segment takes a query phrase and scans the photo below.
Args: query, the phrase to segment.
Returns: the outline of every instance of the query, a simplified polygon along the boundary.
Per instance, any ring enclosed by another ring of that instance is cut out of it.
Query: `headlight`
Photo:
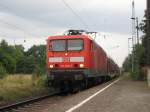
[[[84,64],[80,64],[80,68],[83,68],[84,66]]]
[[[54,68],[54,66],[52,65],[50,65],[50,68]]]

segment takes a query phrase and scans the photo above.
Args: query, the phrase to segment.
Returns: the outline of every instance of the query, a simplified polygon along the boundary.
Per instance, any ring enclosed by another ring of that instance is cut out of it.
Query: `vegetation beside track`
[[[37,46],[35,45],[30,48],[26,51],[24,49],[23,45],[9,45],[5,40],[1,40],[0,43],[0,78],[6,77],[4,76],[7,74],[31,74],[38,71],[39,73],[39,67],[40,69],[40,73],[41,71],[43,75],[44,74],[46,73],[45,66],[46,53],[45,49],[46,49],[45,45],[39,45]]]
[[[5,40],[1,40],[0,43],[0,105],[4,104],[5,103],[12,102],[26,98],[37,96],[47,93],[48,91],[44,84],[46,79],[45,75],[42,75],[46,73],[45,66],[45,45],[41,45],[35,46],[35,45],[30,48],[26,51],[24,49],[23,45],[9,45]],[[26,75],[26,74],[30,74],[31,75]]]
[[[131,47],[133,48],[132,51],[125,60],[123,64],[124,71],[126,72],[130,72],[131,76],[133,80],[146,80],[146,78],[147,74],[146,69],[149,63],[148,62],[149,58],[148,60],[148,56],[147,54],[149,50],[147,41],[148,39],[148,35],[146,33],[147,30],[146,29],[147,25],[146,27],[146,21],[142,21],[137,28],[139,28],[139,30],[143,32],[143,36],[141,38],[141,42],[139,43],[137,43]],[[146,14],[145,15],[146,17]]]
[[[15,102],[25,99],[46,94],[50,91],[47,90],[49,89],[45,87],[45,82],[46,78],[45,76],[29,75],[18,74],[16,75],[8,75],[2,79],[0,79],[0,105],[6,104],[11,102]]]

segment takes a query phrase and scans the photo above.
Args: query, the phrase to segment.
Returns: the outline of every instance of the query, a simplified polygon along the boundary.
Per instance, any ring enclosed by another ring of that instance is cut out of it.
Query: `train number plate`
[[[63,62],[70,62],[70,58],[68,57],[63,57]]]

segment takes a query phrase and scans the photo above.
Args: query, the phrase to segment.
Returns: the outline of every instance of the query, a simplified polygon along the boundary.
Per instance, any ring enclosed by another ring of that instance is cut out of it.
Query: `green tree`
[[[124,71],[127,72],[132,71],[132,55],[129,55],[125,60],[123,64]]]
[[[33,73],[36,67],[35,58],[32,56],[23,56],[19,58],[17,62],[17,71],[16,69],[17,73],[21,73],[28,74]]]
[[[26,53],[25,52],[26,56],[30,56],[30,55],[34,56],[36,62],[36,66],[38,66],[35,68],[40,68],[43,70],[40,70],[45,72],[46,57],[46,47],[47,46],[43,45],[34,46],[36,45],[32,46]]]
[[[1,63],[0,64],[0,79],[6,76],[6,71],[4,67],[3,67]]]
[[[16,46],[8,45],[8,43],[4,40],[3,39],[0,43],[0,63],[1,63],[3,68],[5,68],[7,72],[11,74],[12,73],[32,73],[36,71],[41,73],[45,72],[45,60],[46,56],[45,51],[46,53],[45,49],[46,49],[45,45],[32,46],[29,50],[25,52],[24,49],[25,48],[21,45],[14,45]]]
[[[148,64],[147,62],[148,56],[147,58],[148,55],[147,54],[149,49],[148,46],[148,41],[147,43],[148,39],[148,36],[146,32],[147,32],[147,23],[146,25],[147,21],[145,20],[143,20],[140,24],[140,29],[144,34],[142,37],[142,45],[144,48],[145,49],[143,55],[143,57],[144,59],[142,63],[144,67],[145,66]],[[146,17],[146,13],[144,17],[145,19]]]
[[[17,60],[13,59],[13,57],[8,54],[9,53],[3,52],[5,51],[0,48],[0,61],[2,64],[4,68],[5,66],[6,71],[9,73],[14,73],[16,69],[16,61]]]
[[[131,54],[131,55],[128,56],[124,62],[123,66],[125,70],[131,72],[132,64],[132,57],[134,54],[134,60],[133,62],[134,66],[133,70],[134,68],[134,72],[132,72],[132,75],[134,79],[139,80],[144,78],[142,72],[141,72],[143,67],[147,64],[147,53],[149,49],[148,49],[147,45],[147,41],[146,28],[146,21],[142,21],[140,24],[140,29],[144,34],[142,37],[142,42],[141,44],[137,44],[134,46],[134,50]]]
[[[13,46],[9,45],[8,44],[5,40],[2,40],[0,43],[0,61],[2,64],[6,69],[8,73],[15,73],[16,71],[17,62],[20,57],[24,56],[24,49],[22,45],[17,45]]]

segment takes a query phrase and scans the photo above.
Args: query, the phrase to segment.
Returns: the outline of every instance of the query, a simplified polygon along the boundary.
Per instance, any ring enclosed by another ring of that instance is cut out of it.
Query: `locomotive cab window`
[[[67,44],[68,43],[67,49],[68,47],[68,51],[72,51],[76,50],[75,51],[84,49],[83,48],[83,40],[79,39],[71,39],[73,40],[68,40]]]
[[[59,52],[64,51],[79,51],[83,49],[83,40],[81,39],[65,39],[63,40],[54,40],[50,41],[50,51],[55,51]]]
[[[52,40],[50,43],[50,51],[65,51],[66,49],[66,41],[64,40]]]

